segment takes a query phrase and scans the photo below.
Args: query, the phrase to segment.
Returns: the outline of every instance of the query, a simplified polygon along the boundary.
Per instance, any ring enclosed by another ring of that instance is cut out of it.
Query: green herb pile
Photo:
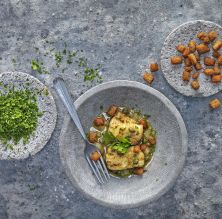
[[[110,132],[105,132],[102,139],[104,144],[108,146],[109,147],[111,147],[118,152],[124,154],[128,151],[128,148],[132,146],[132,145],[129,140],[128,138],[117,138]]]
[[[14,88],[4,93],[0,93],[0,140],[2,144],[11,149],[13,149],[11,144],[8,143],[11,141],[16,145],[22,138],[24,145],[28,142],[30,137],[36,129],[38,124],[38,117],[42,115],[38,108],[37,99],[36,93],[28,89],[22,90],[15,90]]]

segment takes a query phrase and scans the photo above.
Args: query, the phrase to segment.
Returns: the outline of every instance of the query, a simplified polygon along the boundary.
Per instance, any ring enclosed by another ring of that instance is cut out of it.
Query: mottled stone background
[[[222,25],[222,1],[218,0],[141,0],[137,1],[109,0],[43,0],[0,0],[0,71],[19,70],[35,75],[30,69],[30,65],[27,60],[35,54],[32,50],[33,45],[40,45],[43,39],[51,39],[57,42],[61,38],[67,41],[72,47],[85,50],[85,56],[94,64],[99,62],[103,64],[103,76],[105,82],[116,79],[127,79],[143,82],[141,75],[145,65],[151,60],[158,59],[163,41],[173,28],[189,20],[202,19],[213,21]],[[151,218],[222,218],[222,160],[221,109],[214,111],[209,110],[208,103],[211,98],[193,98],[185,97],[175,91],[167,84],[160,71],[156,75],[153,87],[164,93],[179,109],[186,123],[189,135],[189,146],[186,164],[174,187],[157,201],[135,209],[117,210],[106,208],[93,203],[84,198],[71,184],[65,174],[60,162],[58,150],[58,140],[64,116],[66,112],[58,99],[56,98],[59,114],[57,125],[51,139],[44,149],[35,156],[22,161],[0,161],[0,219],[10,218],[15,219],[75,218],[79,219],[96,218],[113,218],[117,219],[128,218],[138,219]],[[75,68],[63,74],[72,93],[75,98],[95,84],[87,84],[83,82],[82,76]],[[40,80],[50,83],[51,74],[47,77],[36,75]],[[16,58],[16,65],[12,65],[12,58]],[[51,72],[55,73],[48,62],[48,67]],[[220,93],[214,96],[222,99],[222,94]]]

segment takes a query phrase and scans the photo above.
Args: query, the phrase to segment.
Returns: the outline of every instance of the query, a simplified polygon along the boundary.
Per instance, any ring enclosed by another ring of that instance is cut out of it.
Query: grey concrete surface
[[[162,0],[148,1],[99,0],[95,1],[89,0],[44,0],[0,0],[0,62],[0,71],[20,70],[35,75],[30,69],[27,59],[33,56],[31,48],[34,44],[38,44],[44,38],[57,39],[62,38],[77,49],[83,49],[88,59],[93,63],[102,62],[104,82],[116,79],[128,79],[143,82],[141,75],[142,71],[149,60],[159,59],[162,43],[171,30],[186,21],[198,19],[203,19],[212,21],[222,25],[221,14],[222,2],[218,0]],[[182,115],[187,126],[189,136],[188,155],[183,171],[172,189],[158,200],[148,205],[133,209],[117,210],[106,208],[93,203],[84,198],[71,184],[64,172],[59,157],[58,140],[64,116],[66,112],[60,101],[56,98],[59,116],[56,128],[51,139],[45,148],[35,156],[22,161],[0,161],[0,218],[20,219],[71,218],[83,219],[92,218],[131,218],[135,219],[154,218],[221,218],[222,212],[222,141],[221,130],[222,126],[221,109],[214,111],[209,110],[208,103],[212,97],[204,98],[185,97],[175,91],[168,85],[161,72],[157,72],[153,87],[164,93],[178,108]],[[64,74],[74,98],[96,84],[87,84],[83,82],[82,76],[74,69]],[[44,77],[36,76],[47,83],[51,76]],[[17,62],[16,66],[12,65],[11,58],[16,58]],[[222,93],[217,93],[216,97],[222,99]],[[49,69],[55,75],[54,69]]]

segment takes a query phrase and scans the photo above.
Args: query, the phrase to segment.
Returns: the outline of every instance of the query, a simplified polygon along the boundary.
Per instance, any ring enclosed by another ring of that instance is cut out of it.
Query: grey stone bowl
[[[170,57],[176,55],[182,55],[176,51],[176,45],[181,44],[187,45],[190,40],[194,40],[198,43],[201,43],[201,41],[197,39],[196,35],[201,31],[209,32],[213,30],[217,32],[219,36],[219,40],[222,35],[222,27],[215,23],[209,21],[199,20],[195,20],[183,24],[179,26],[170,33],[167,37],[163,45],[161,52],[161,68],[164,76],[169,84],[176,90],[182,94],[188,96],[200,97],[209,96],[217,93],[222,90],[222,83],[217,84],[211,83],[210,77],[208,77],[204,74],[200,74],[199,80],[200,84],[200,88],[197,90],[192,89],[190,83],[182,81],[182,74],[184,65],[172,65],[170,61]],[[205,67],[203,64],[203,57],[212,57],[212,48],[209,53],[201,54],[201,62],[203,69],[199,72],[202,72]]]
[[[101,112],[101,106],[106,109],[113,104],[120,106],[127,106],[139,109],[142,113],[150,115],[150,120],[157,131],[157,147],[152,161],[148,168],[148,171],[142,176],[134,176],[130,178],[120,179],[112,177],[108,184],[104,185],[99,185],[93,175],[84,156],[84,142],[74,124],[71,120],[69,116],[65,118],[60,137],[60,152],[61,160],[66,172],[74,186],[81,191],[90,199],[98,203],[109,207],[118,208],[127,208],[140,206],[156,199],[170,189],[183,167],[187,151],[187,131],[181,115],[171,101],[158,91],[150,87],[140,83],[132,81],[126,81],[114,81],[102,84],[91,89],[78,98],[75,102],[77,110],[85,131],[87,133],[95,116]]]

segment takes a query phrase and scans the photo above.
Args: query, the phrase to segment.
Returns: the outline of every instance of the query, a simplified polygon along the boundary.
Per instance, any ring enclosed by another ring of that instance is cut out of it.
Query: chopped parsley
[[[59,72],[63,73],[68,70],[70,69],[77,68],[78,72],[82,73],[83,78],[84,82],[88,81],[91,82],[96,81],[100,83],[103,79],[102,78],[102,65],[100,64],[93,65],[88,62],[87,58],[83,56],[83,50],[78,51],[80,50],[69,49],[66,42],[63,43],[63,47],[60,49],[56,49],[55,46],[55,42],[50,42],[47,39],[43,45],[43,48],[34,47],[34,51],[36,55],[36,57],[31,60],[32,61],[28,60],[29,61],[31,65],[31,69],[39,74],[49,74],[49,71],[47,69],[46,62],[51,63],[52,63],[52,69],[58,69]],[[16,67],[17,63],[15,58],[12,58],[11,61],[14,67]],[[47,61],[43,58],[46,57]],[[0,60],[2,60],[1,56]]]
[[[57,52],[54,54],[54,58],[56,63],[56,67],[59,68],[63,59],[63,56],[61,52]]]
[[[80,57],[78,61],[78,66],[81,67],[87,67],[87,59],[83,57]]]
[[[108,146],[109,147],[113,147],[111,148],[122,154],[125,154],[128,150],[128,148],[132,146],[132,145],[128,138],[117,138],[110,132],[105,132],[102,139],[104,144]]]
[[[43,66],[43,62],[40,62],[37,58],[36,60],[34,59],[32,60],[31,61],[31,66],[32,70],[36,71],[40,74],[49,74],[49,72],[45,70],[45,67]]]
[[[11,60],[13,67],[14,68],[16,68],[16,60],[17,59],[13,58]]]
[[[7,149],[13,149],[12,143],[17,144],[21,139],[25,145],[29,140],[30,136],[33,134],[37,127],[38,123],[38,118],[43,114],[39,110],[37,102],[37,98],[36,93],[32,91],[27,89],[23,90],[16,90],[13,88],[4,93],[0,93],[0,140]]]
[[[98,82],[102,82],[102,77],[99,73],[99,71],[101,67],[100,63],[99,65],[98,63],[97,68],[91,68],[85,67],[84,70],[84,81],[94,81],[95,78],[98,78]]]
[[[83,77],[84,81],[88,81],[93,82],[96,78],[98,82],[102,82],[102,77],[100,73],[100,69],[102,68],[102,64],[98,64],[95,66],[90,66],[88,62],[87,58],[86,58],[82,56],[78,56],[78,50],[72,50],[68,49],[67,44],[67,42],[63,43],[63,47],[59,50],[53,47],[52,49],[52,44],[54,44],[54,42],[50,42],[46,40],[44,46],[43,44],[44,51],[42,54],[41,51],[38,47],[34,47],[35,51],[36,54],[38,58],[32,60],[31,62],[31,66],[32,70],[33,70],[40,74],[47,74],[49,73],[43,63],[43,62],[39,61],[40,55],[43,55],[43,57],[52,58],[53,68],[57,68],[61,73],[63,73],[70,68],[68,67],[77,63],[77,66],[82,74],[83,72]],[[81,54],[84,50],[80,50]]]

